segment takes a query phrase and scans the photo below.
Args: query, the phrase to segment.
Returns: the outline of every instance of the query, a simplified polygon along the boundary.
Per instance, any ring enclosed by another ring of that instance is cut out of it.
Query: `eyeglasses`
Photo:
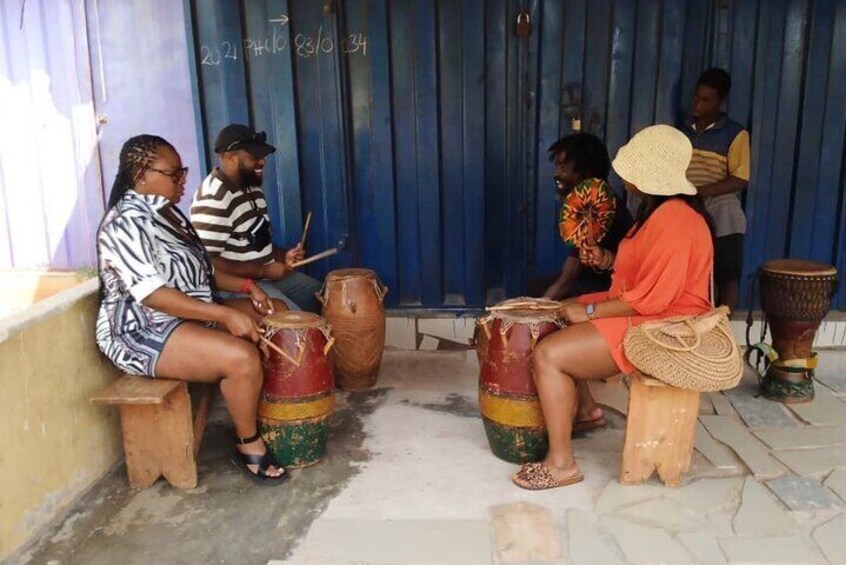
[[[255,143],[264,144],[266,141],[267,137],[265,132],[256,132],[252,137],[235,141],[229,144],[224,150],[225,153],[232,150],[239,145],[244,144],[255,142]]]
[[[172,171],[167,171],[150,167],[146,169],[164,175],[168,176],[177,184],[184,180],[187,176],[189,169],[186,165],[186,167],[182,167]]]

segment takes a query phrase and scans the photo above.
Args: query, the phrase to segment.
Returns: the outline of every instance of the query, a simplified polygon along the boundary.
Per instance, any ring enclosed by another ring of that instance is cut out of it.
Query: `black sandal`
[[[288,477],[288,474],[281,466],[276,466],[284,472],[278,476],[270,476],[266,472],[273,463],[268,453],[262,455],[252,454],[245,454],[236,448],[235,455],[231,458],[231,462],[253,481],[264,486],[277,486],[283,483]],[[256,431],[256,434],[247,438],[236,438],[236,444],[241,445],[252,443],[260,438],[260,433]],[[249,469],[247,465],[258,465],[258,469],[255,473]]]

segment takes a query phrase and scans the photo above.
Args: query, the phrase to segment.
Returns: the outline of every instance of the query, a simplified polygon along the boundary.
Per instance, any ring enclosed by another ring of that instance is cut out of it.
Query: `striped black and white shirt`
[[[237,189],[216,169],[205,178],[194,196],[191,208],[191,220],[210,256],[235,261],[258,261],[263,263],[271,261],[273,249],[269,236],[270,219],[264,193],[260,187],[248,187]],[[267,236],[263,242],[250,236],[250,231],[263,221]]]
[[[96,335],[98,345],[107,355],[110,348],[120,346],[116,342],[121,334],[166,323],[176,319],[171,315],[145,306],[142,301],[160,287],[174,288],[193,298],[209,303],[214,302],[213,269],[207,254],[189,221],[179,209],[163,196],[142,194],[129,190],[124,196],[105,216],[98,231],[99,272],[103,294],[97,322]]]

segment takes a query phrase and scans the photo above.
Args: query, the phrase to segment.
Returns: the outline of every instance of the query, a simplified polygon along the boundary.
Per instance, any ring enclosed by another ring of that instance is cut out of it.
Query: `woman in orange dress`
[[[579,381],[609,378],[618,373],[635,371],[623,349],[623,339],[628,328],[650,320],[680,315],[701,314],[711,309],[709,289],[713,258],[712,230],[704,205],[685,175],[692,153],[692,145],[683,133],[669,126],[657,125],[642,130],[620,149],[613,163],[614,169],[625,182],[626,190],[644,197],[633,228],[620,244],[616,257],[609,251],[593,246],[583,249],[582,260],[597,268],[613,269],[610,291],[585,295],[562,303],[561,316],[569,325],[544,339],[534,351],[534,376],[549,437],[549,452],[543,461],[525,464],[511,479],[522,488],[537,490],[573,484],[583,480],[573,454],[571,442],[572,425],[577,405],[576,385]]]

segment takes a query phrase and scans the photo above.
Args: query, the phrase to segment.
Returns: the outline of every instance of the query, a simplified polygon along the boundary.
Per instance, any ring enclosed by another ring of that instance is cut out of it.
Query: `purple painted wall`
[[[188,202],[201,178],[188,46],[182,2],[170,0],[121,1],[81,0],[0,0],[0,137],[0,268],[72,268],[95,265],[94,237],[117,166],[120,147],[127,138],[142,132],[162,135],[177,147],[185,164],[190,167]]]
[[[20,0],[0,0],[0,176],[0,268],[68,267],[94,264],[95,256],[92,242],[102,211],[102,202],[83,0],[27,0],[23,14]]]
[[[143,133],[158,135],[170,141],[180,154],[184,165],[190,168],[185,197],[180,207],[187,210],[195,189],[206,174],[201,171],[191,81],[192,70],[189,61],[189,54],[193,48],[188,43],[183,3],[179,0],[108,1],[104,0],[86,0],[95,106],[98,116],[104,116],[107,122],[100,125],[100,152],[105,190],[108,195],[117,170],[120,147],[130,137]]]

